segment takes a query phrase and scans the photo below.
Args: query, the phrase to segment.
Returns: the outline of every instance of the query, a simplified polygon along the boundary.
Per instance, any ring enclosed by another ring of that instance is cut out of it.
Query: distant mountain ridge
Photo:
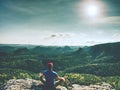
[[[97,61],[98,60],[99,62],[101,58],[101,61],[105,61],[102,59],[106,59],[107,62],[115,62],[113,61],[117,62],[120,61],[120,42],[116,42],[118,43],[113,43],[101,44],[89,47],[88,53],[93,57],[93,59]]]
[[[60,47],[44,47],[38,46],[34,48],[31,50],[31,51],[35,53],[44,54],[52,54],[50,55],[55,54],[62,54],[70,52],[73,52],[74,50],[68,46]]]
[[[104,53],[105,56],[114,55],[115,57],[119,57],[120,59],[120,54],[119,56],[120,52],[120,42],[116,42],[118,43],[113,43],[101,44],[93,46],[90,47],[89,51],[92,55],[96,57],[97,56],[101,54],[102,53]]]
[[[41,54],[48,54],[52,55],[53,54],[57,54],[72,53],[71,55],[79,55],[84,53],[84,55],[89,55],[93,58],[91,59],[98,59],[106,56],[116,59],[114,58],[118,59],[120,58],[120,54],[119,56],[120,50],[120,42],[115,42],[117,43],[110,43],[100,44],[92,46],[87,47],[83,47],[73,46],[75,47],[67,46],[62,47],[54,46],[41,46],[27,45],[11,44],[0,44],[0,53],[19,53],[19,54],[24,52],[25,55],[25,53],[28,54],[32,53]]]
[[[62,46],[64,47],[56,46],[38,46],[34,45],[36,46],[32,45],[24,45],[14,44],[16,45],[12,44],[0,44],[0,53],[9,53],[7,52],[12,53],[22,54],[24,51],[24,55],[25,53],[28,54],[28,53],[31,54],[29,53],[34,54],[32,53],[39,54],[51,54],[49,55],[56,54],[62,54],[70,52],[72,52],[78,49],[80,47],[76,46],[75,47],[73,46]]]

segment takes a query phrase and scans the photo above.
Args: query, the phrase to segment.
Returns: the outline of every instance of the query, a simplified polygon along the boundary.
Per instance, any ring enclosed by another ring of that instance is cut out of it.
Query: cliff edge
[[[30,79],[10,79],[10,80],[5,83],[5,84],[1,86],[0,90],[41,90],[41,86],[42,82],[38,80]],[[74,87],[70,87],[67,89],[66,87],[62,86],[58,86],[57,89],[58,90],[116,90],[114,89],[113,88],[110,84],[103,82],[103,83],[96,85],[90,85],[88,86],[75,84],[71,85]]]

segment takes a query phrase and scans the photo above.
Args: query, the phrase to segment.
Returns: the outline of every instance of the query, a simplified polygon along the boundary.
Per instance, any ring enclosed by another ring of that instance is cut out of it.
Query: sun
[[[105,16],[106,6],[101,0],[83,0],[75,6],[77,6],[76,12],[77,11],[78,14],[77,15],[81,18],[82,18],[83,21],[88,21],[86,22],[90,21],[91,23],[91,19],[93,21],[99,20],[97,19],[101,20],[99,19]]]
[[[99,12],[99,7],[96,5],[94,5],[90,4],[92,5],[87,5],[86,7],[86,11],[85,11],[87,16],[90,17],[94,18],[98,16]]]

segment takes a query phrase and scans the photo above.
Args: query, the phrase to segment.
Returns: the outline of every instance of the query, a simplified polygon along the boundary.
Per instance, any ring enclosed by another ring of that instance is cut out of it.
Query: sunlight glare
[[[106,5],[100,0],[85,0],[77,4],[77,9],[76,9],[78,14],[78,18],[79,16],[81,20],[82,17],[82,21],[86,23],[87,21],[87,23],[90,22],[91,23],[95,22],[95,23],[99,22],[101,18],[105,17]],[[92,22],[91,21],[92,19]]]
[[[99,8],[95,5],[88,5],[86,8],[86,13],[89,17],[93,17],[93,18],[97,16],[99,12]]]

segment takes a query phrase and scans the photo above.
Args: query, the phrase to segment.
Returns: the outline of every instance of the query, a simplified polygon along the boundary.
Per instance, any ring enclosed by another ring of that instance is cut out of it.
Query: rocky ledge
[[[0,90],[41,90],[40,84],[41,85],[42,84],[41,81],[37,80],[29,79],[12,79],[10,80],[2,86],[1,86]],[[110,84],[106,83],[102,83],[98,85],[91,85],[87,86],[75,84],[71,85],[74,87],[69,87],[69,89],[65,88],[67,87],[62,86],[58,86],[57,89],[58,90],[116,90],[114,89],[113,88]]]

